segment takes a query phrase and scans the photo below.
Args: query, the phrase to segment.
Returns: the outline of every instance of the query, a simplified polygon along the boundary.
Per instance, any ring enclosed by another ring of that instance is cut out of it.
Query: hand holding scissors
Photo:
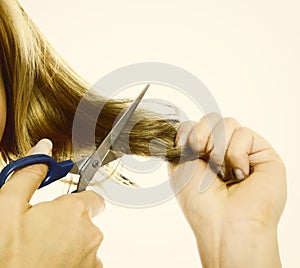
[[[74,174],[79,174],[79,183],[77,188],[77,192],[84,191],[100,167],[116,159],[116,157],[110,150],[115,141],[116,141],[125,127],[150,85],[147,85],[136,99],[122,115],[106,137],[93,154],[74,163],[72,160],[68,160],[61,162],[57,162],[50,156],[43,154],[32,155],[24,157],[12,162],[5,167],[0,174],[0,186],[1,188],[7,179],[13,172],[26,166],[41,163],[47,164],[49,169],[45,179],[44,179],[39,188],[41,188],[65,176],[70,172]]]

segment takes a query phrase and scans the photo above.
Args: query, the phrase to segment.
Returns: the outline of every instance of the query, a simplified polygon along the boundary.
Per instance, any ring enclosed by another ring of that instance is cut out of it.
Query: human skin
[[[103,210],[104,206],[104,200],[98,195],[91,191],[86,191],[69,195],[64,195],[52,201],[44,202],[31,206],[30,201],[31,197],[45,177],[48,167],[43,164],[39,164],[26,167],[14,173],[6,183],[0,188],[0,227],[1,231],[0,244],[0,253],[1,267],[5,267],[9,268],[13,267],[47,267],[51,268],[64,267],[94,267],[98,268],[102,267],[102,263],[97,257],[97,251],[103,239],[101,231],[92,223],[91,218],[95,216]],[[5,95],[2,81],[0,79],[0,137],[2,137],[5,124],[6,116]],[[38,153],[51,155],[52,144],[49,140],[43,139],[27,154],[38,154]]]
[[[195,234],[202,263],[205,268],[228,267],[281,267],[277,241],[277,225],[285,203],[286,195],[285,168],[281,160],[272,147],[261,137],[250,129],[244,128],[233,119],[225,119],[227,153],[225,158],[235,169],[240,182],[227,188],[219,178],[203,194],[198,191],[204,173],[207,168],[207,163],[201,160],[190,161],[183,164],[170,166],[171,182],[175,190],[178,181],[188,177],[190,182],[177,196],[178,201]],[[103,238],[102,234],[90,219],[104,207],[103,199],[93,192],[87,191],[82,193],[62,196],[50,202],[46,202],[31,206],[29,202],[32,195],[46,175],[47,167],[43,165],[34,165],[16,172],[0,190],[0,214],[6,216],[0,217],[0,227],[2,231],[0,242],[0,262],[6,267],[103,267],[97,256],[97,250]],[[203,118],[200,122],[187,122],[182,124],[177,134],[177,143],[187,144],[196,152],[211,152],[211,160],[218,163],[222,157],[218,151],[211,150],[214,144],[211,138],[210,128]],[[5,95],[2,80],[0,86],[0,138],[3,133],[6,117]],[[51,143],[47,140],[42,140],[30,153],[51,153]],[[213,128],[217,132],[221,122],[216,119]],[[242,181],[241,174],[247,178]],[[249,165],[253,168],[250,174]]]
[[[91,191],[86,191],[69,195],[64,195],[52,201],[43,202],[33,206],[29,204],[31,197],[45,177],[48,167],[43,164],[37,164],[22,169],[14,173],[8,181],[3,186],[0,191],[0,226],[1,230],[0,251],[1,266],[6,267],[76,267],[102,267],[102,263],[97,257],[97,250],[102,241],[103,236],[99,229],[92,223],[91,218],[98,214],[104,207],[103,199],[98,195]],[[51,142],[48,140],[42,140],[31,150],[30,154],[51,154]]]
[[[2,76],[0,74],[0,140],[2,139],[3,133],[5,127],[6,117],[6,99],[4,87]]]
[[[228,267],[233,268],[238,267],[272,268],[281,267],[277,238],[277,226],[286,201],[286,189],[285,168],[283,162],[275,151],[263,138],[253,131],[240,125],[237,121],[231,118],[220,119],[216,114],[207,115],[213,123],[210,127],[206,117],[198,122],[185,122],[180,126],[176,140],[178,145],[187,145],[197,152],[210,152],[211,160],[218,163],[224,158],[220,150],[215,149],[212,132],[217,138],[224,123],[226,133],[225,146],[226,150],[225,162],[236,170],[238,183],[228,187],[217,177],[206,191],[200,193],[199,188],[208,164],[201,160],[190,161],[179,165],[170,166],[171,183],[175,191],[179,187],[180,181],[184,178],[189,180],[187,184],[176,196],[179,204],[195,235],[203,267],[207,268]]]

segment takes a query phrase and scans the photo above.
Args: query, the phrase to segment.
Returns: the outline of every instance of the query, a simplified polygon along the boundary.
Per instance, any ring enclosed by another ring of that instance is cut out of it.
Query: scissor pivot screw
[[[93,167],[96,168],[99,166],[99,161],[97,160],[95,160],[92,164]]]

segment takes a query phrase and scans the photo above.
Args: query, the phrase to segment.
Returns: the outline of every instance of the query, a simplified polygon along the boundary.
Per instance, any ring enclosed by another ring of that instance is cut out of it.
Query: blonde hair
[[[85,143],[83,134],[80,146],[84,150],[92,150],[94,146],[100,144],[111,128],[117,117],[129,104],[131,100],[109,100],[90,91],[85,96],[90,85],[76,74],[73,70],[58,54],[45,39],[37,27],[31,20],[16,0],[1,0],[0,7],[0,55],[1,63],[0,70],[3,78],[7,103],[7,118],[6,125],[0,145],[0,151],[3,159],[7,161],[22,156],[39,140],[46,137],[53,141],[53,157],[60,161],[73,156],[72,145],[72,124],[79,103],[83,97],[86,103],[86,111],[79,119],[83,129],[91,129],[89,117],[91,112],[99,107],[103,107],[96,123],[95,134],[95,144]],[[121,135],[113,149],[114,153],[118,156],[125,154],[160,157],[170,162],[177,162],[198,158],[208,160],[210,155],[192,152],[189,147],[178,148],[174,146],[178,121],[166,119],[157,114],[141,110],[135,113],[127,127]],[[223,179],[228,178],[223,168]],[[220,169],[217,165],[213,167],[218,173]]]
[[[30,19],[16,0],[2,0],[0,6],[0,40],[1,73],[3,77],[7,99],[8,119],[1,144],[1,152],[8,159],[22,156],[34,144],[41,138],[47,137],[53,141],[54,145],[53,156],[58,159],[72,156],[72,125],[77,106],[89,87],[88,83],[78,76],[63,59],[59,56],[45,39],[36,26]],[[157,115],[147,116],[137,120],[141,112],[136,114],[131,122],[139,122],[133,126],[130,132],[130,153],[134,154],[164,157],[169,161],[179,161],[181,150],[173,146],[178,122],[167,120]],[[129,100],[108,100],[101,96],[93,94],[87,99],[91,108],[99,106],[103,106],[96,128],[96,143],[100,143],[111,128],[113,123],[122,110],[129,105]],[[128,146],[121,144],[126,142],[125,136],[120,136],[118,147],[121,153],[128,152]],[[90,122],[85,118],[82,122],[83,127]],[[126,152],[121,152],[121,148],[127,148]],[[149,144],[152,140],[150,153]]]

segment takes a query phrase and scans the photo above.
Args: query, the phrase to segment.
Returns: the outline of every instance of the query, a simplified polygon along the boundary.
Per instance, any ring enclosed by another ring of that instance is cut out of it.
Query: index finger
[[[48,166],[44,164],[36,164],[34,165],[27,166],[13,173],[13,174],[1,188],[1,195],[6,194],[14,195],[23,202],[28,203],[34,193],[45,178],[48,168]],[[43,139],[37,143],[35,147],[32,147],[31,154],[45,154],[49,155],[51,151],[52,147],[52,142],[46,139]]]

